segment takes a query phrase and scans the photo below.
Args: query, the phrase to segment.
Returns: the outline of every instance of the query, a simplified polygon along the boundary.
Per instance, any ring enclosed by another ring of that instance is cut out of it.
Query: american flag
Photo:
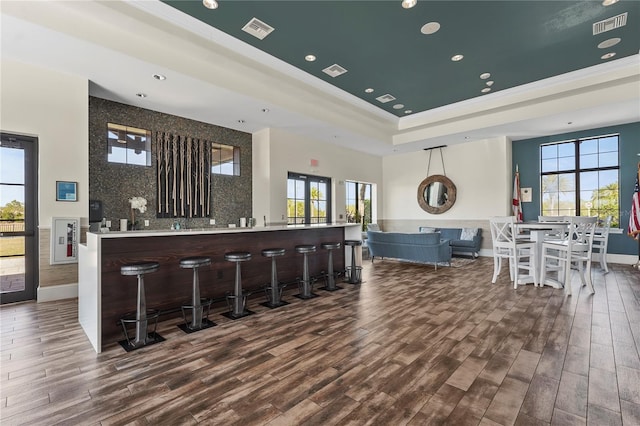
[[[517,164],[515,174],[513,191],[512,206],[513,214],[516,218],[516,222],[523,222],[523,213],[521,204],[520,189],[520,184],[518,166]]]
[[[640,167],[640,162],[638,165],[638,174],[636,175],[636,179],[633,197],[628,229],[628,235],[637,240],[640,236],[640,202],[639,189]]]

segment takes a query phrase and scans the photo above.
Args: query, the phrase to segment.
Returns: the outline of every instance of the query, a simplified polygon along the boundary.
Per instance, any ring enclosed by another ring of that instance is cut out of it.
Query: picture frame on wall
[[[77,201],[77,182],[65,181],[56,181],[56,201],[69,201],[73,202]]]

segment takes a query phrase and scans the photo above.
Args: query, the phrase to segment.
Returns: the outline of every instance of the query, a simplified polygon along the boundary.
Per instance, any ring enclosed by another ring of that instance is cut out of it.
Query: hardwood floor
[[[271,311],[252,299],[249,307],[258,314],[233,322],[215,312],[210,316],[219,326],[188,335],[176,327],[177,320],[160,323],[158,331],[167,341],[127,354],[118,344],[109,345],[103,353],[96,355],[77,322],[77,301],[14,304],[0,307],[1,335],[0,424],[6,425],[98,424],[175,425],[179,424],[298,425],[415,425],[438,424],[465,425],[569,425],[640,424],[640,273],[627,265],[610,265],[610,274],[594,271],[595,296],[587,293],[574,273],[573,296],[567,298],[561,290],[525,286],[514,290],[503,273],[495,285],[491,285],[492,259],[484,258],[456,268],[425,266],[386,260],[365,263],[362,286],[343,284],[344,289],[333,293],[317,290],[321,297],[304,301],[293,297],[294,288],[284,296],[292,304]]]

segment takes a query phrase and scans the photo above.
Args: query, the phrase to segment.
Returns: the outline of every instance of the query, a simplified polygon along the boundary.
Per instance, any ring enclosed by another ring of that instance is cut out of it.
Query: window
[[[151,166],[151,132],[147,130],[115,124],[108,122],[108,162],[121,163],[134,165]]]
[[[212,146],[212,173],[215,174],[236,176],[240,176],[240,149],[233,146],[213,143]]]
[[[348,223],[362,223],[362,231],[366,231],[368,224],[372,222],[371,209],[371,203],[372,185],[365,183],[349,181],[346,181],[346,214]]]
[[[310,224],[331,223],[331,218],[330,214],[331,204],[330,178],[316,176],[304,175],[289,172],[288,176],[287,189],[287,202],[288,224]]]
[[[603,221],[609,214],[613,217],[612,226],[619,226],[619,173],[618,134],[598,137],[544,145],[540,146],[541,162],[541,214],[547,216],[563,216],[568,215],[597,216]]]

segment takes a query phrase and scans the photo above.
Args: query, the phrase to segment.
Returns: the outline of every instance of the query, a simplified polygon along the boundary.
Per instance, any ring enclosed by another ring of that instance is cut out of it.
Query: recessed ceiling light
[[[316,60],[316,56],[312,54],[309,54],[305,56],[305,60],[309,62],[312,62]]]
[[[609,6],[614,4],[618,2],[620,0],[604,0],[602,3],[603,6]]]
[[[487,87],[485,88],[484,88],[480,91],[483,93],[487,93],[491,91],[491,88]]]
[[[166,76],[159,74],[153,74],[153,78],[160,81],[166,80]]]
[[[569,125],[570,125],[573,123],[570,121],[566,123]]]
[[[417,4],[417,0],[402,0],[402,7],[406,9],[412,8],[413,7]]]
[[[136,96],[140,98],[145,98],[148,96],[144,93],[137,93]]]
[[[421,33],[427,35],[433,34],[437,32],[440,28],[440,24],[437,22],[429,22],[421,27]]]
[[[450,59],[455,62],[462,60],[464,56],[460,54],[457,54],[455,55]]]
[[[218,7],[218,2],[215,0],[203,0],[203,4],[206,8],[211,9],[217,9]]]
[[[494,81],[490,80],[491,81],[487,81],[485,84],[488,86],[492,86],[494,83]]]
[[[369,88],[365,89],[365,92],[368,93],[373,93],[374,91],[374,89],[372,88]]]
[[[610,52],[601,56],[601,59],[609,59],[615,56],[617,54],[614,52]]]
[[[269,111],[269,109],[267,108],[263,108],[262,111],[264,113],[268,113]]]
[[[480,75],[481,80],[482,79],[488,79],[491,75],[491,74],[487,72]]]
[[[413,111],[409,109],[410,110],[405,110],[404,113],[407,114],[411,114]]]
[[[395,104],[394,106],[393,104],[393,109],[399,110],[400,109],[404,108],[404,105],[402,104]]]
[[[601,49],[608,48],[613,46],[619,43],[622,40],[619,38],[611,38],[609,39],[604,41],[598,44],[597,47]]]
[[[237,123],[244,124],[245,122],[245,120],[241,119],[240,119],[236,121],[239,122]]]

